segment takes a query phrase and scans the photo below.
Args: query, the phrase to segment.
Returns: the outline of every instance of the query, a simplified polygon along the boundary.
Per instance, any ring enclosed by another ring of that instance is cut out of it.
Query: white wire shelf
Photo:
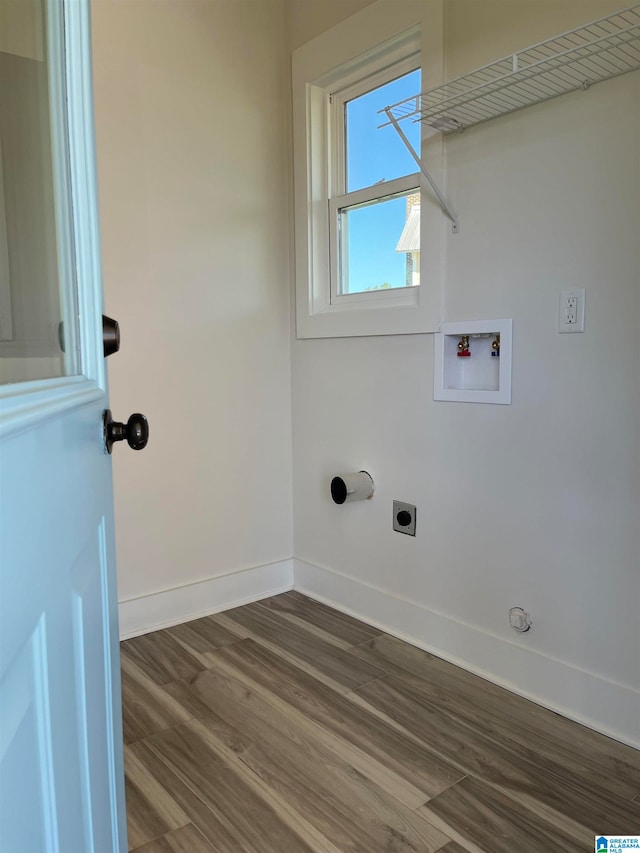
[[[640,3],[626,9],[508,56],[431,90],[408,98],[382,110],[388,120],[385,124],[393,124],[408,119],[424,123],[446,134],[464,129],[488,120],[593,84],[640,68]]]

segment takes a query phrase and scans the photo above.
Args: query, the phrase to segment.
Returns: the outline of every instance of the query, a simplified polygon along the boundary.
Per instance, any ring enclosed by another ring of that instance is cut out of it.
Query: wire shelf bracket
[[[407,98],[380,111],[388,120],[379,127],[392,125],[414,159],[436,195],[443,210],[453,222],[453,231],[458,232],[457,216],[400,127],[400,122],[408,119],[425,124],[446,135],[573,91],[587,89],[593,84],[640,69],[640,3],[508,56],[430,90]]]
[[[410,154],[415,161],[418,167],[428,182],[436,196],[443,210],[451,220],[453,233],[459,233],[459,223],[458,218],[443,192],[441,191],[432,175],[423,163],[421,157],[418,155],[410,141],[400,126],[398,119],[392,114],[392,108],[388,107],[379,112],[384,112],[387,116],[389,122],[394,128]]]

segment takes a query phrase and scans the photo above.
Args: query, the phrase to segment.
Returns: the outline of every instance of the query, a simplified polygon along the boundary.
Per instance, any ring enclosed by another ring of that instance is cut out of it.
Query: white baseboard
[[[555,659],[430,609],[334,571],[294,559],[294,589],[375,626],[386,632],[447,660],[488,680],[576,721],[634,747],[640,748],[640,691],[631,686],[611,681],[598,674],[578,668],[565,661]]]
[[[235,572],[190,584],[119,602],[120,639],[125,639],[245,604],[290,590],[293,584],[293,559],[281,561]]]

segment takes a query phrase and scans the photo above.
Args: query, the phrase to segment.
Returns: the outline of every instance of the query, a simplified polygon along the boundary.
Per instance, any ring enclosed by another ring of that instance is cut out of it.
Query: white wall
[[[283,5],[279,2],[177,0],[125,2],[94,0],[92,11],[97,142],[106,312],[120,321],[123,349],[109,360],[112,411],[118,420],[140,410],[150,421],[150,443],[140,454],[120,445],[113,450],[120,601],[185,587],[194,591],[171,617],[172,599],[157,620],[175,619],[234,600],[227,587],[225,601],[215,600],[221,585],[187,585],[292,557],[290,368],[286,143],[286,78]],[[135,606],[140,629],[145,627],[145,598]]]
[[[634,73],[464,132],[447,143],[449,196],[460,217],[461,233],[447,238],[445,320],[514,318],[513,404],[509,406],[433,402],[433,339],[429,335],[296,341],[293,350],[295,584],[558,709],[630,742],[640,743],[640,534],[640,348],[634,344],[640,322],[639,254],[640,190],[640,72]],[[470,2],[451,0],[445,6],[447,63],[450,77],[615,9],[613,3]],[[373,501],[336,507],[330,502],[328,484],[333,472],[361,468],[372,472],[377,488]],[[582,335],[557,335],[557,305],[560,288],[586,287],[586,332]],[[396,498],[417,504],[417,537],[401,536],[391,530],[391,501]],[[517,604],[532,612],[534,630],[518,636],[507,625],[507,610]]]
[[[320,33],[371,4],[372,0],[286,0],[286,32],[287,48],[289,52],[299,47]]]

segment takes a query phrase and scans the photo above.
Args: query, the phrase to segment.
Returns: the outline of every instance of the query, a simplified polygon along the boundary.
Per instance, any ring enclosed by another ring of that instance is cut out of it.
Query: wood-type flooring
[[[640,752],[584,727],[361,622],[292,591],[263,601],[122,642],[122,677],[129,846],[138,853],[400,853],[515,853],[594,851],[594,835],[640,834]]]

